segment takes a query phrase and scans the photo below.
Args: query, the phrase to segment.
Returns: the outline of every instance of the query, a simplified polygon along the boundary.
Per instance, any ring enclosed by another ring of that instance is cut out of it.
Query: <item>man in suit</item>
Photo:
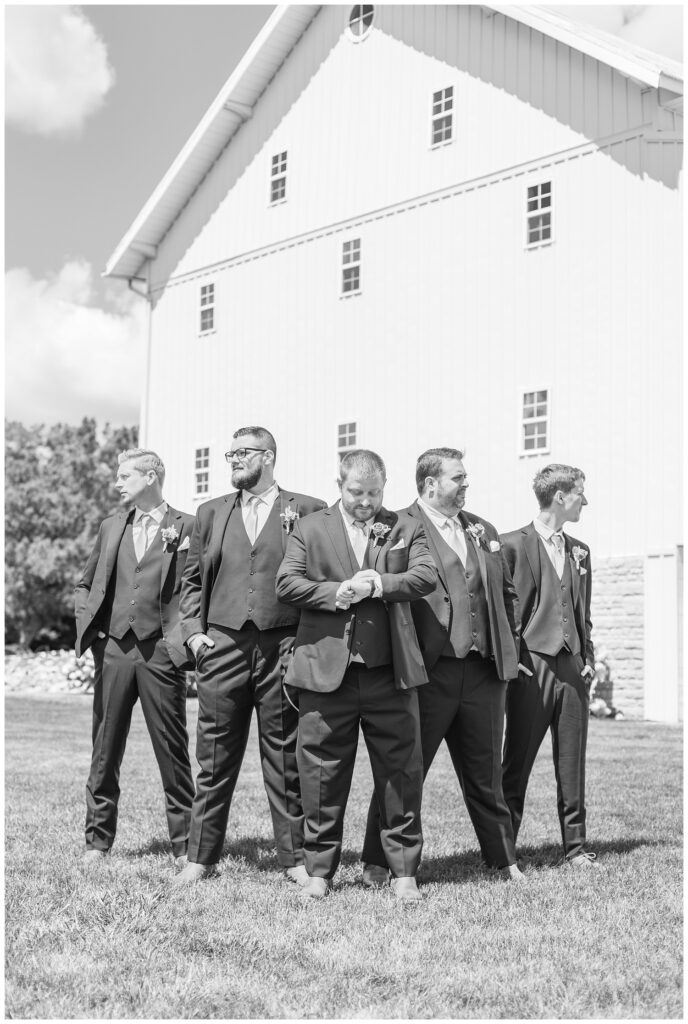
[[[354,766],[360,722],[368,750],[381,812],[381,842],[392,871],[395,895],[402,900],[420,900],[415,878],[422,847],[420,812],[422,777],[417,688],[427,680],[408,604],[435,588],[436,574],[420,521],[382,508],[386,471],[380,456],[368,450],[353,450],[341,459],[339,486],[341,498],[335,505],[296,524],[277,578],[277,596],[301,610],[294,653],[285,681],[300,689],[298,759],[305,823],[304,857],[310,881],[299,895],[316,899],[326,896],[340,860],[344,817]]]
[[[238,490],[199,506],[182,587],[181,636],[196,657],[199,712],[196,755],[200,766],[193,805],[187,865],[173,882],[184,886],[212,875],[221,856],[231,804],[249,734],[252,712],[256,709],[263,777],[270,807],[278,859],[289,879],[303,885],[309,881],[303,863],[303,818],[295,753],[298,715],[281,686],[281,667],[294,638],[299,612],[276,599],[275,579],[293,524],[326,505],[318,499],[279,487],[275,481],[276,442],[272,434],[263,427],[251,426],[237,430],[225,459],[232,465],[231,483]]]
[[[91,646],[95,665],[92,762],[87,785],[86,864],[98,864],[110,850],[115,838],[119,793],[119,776],[134,705],[139,698],[163,783],[167,820],[173,855],[180,862],[186,853],[193,788],[186,727],[186,683],[183,668],[189,657],[175,642],[173,633],[178,620],[179,593],[194,517],[171,508],[161,496],[166,471],[160,457],[150,450],[132,449],[120,453],[116,484],[123,506],[129,506],[103,521],[92,553],[75,590],[76,653],[79,657]]]
[[[587,501],[584,493],[585,477],[580,468],[552,463],[536,473],[533,488],[541,510],[534,521],[501,537],[520,603],[522,623],[520,660],[525,669],[508,685],[503,776],[504,794],[511,813],[515,838],[519,833],[529,775],[546,731],[550,727],[558,798],[558,809],[566,862],[574,868],[594,868],[595,855],[586,850],[585,767],[590,687],[595,675],[590,613],[591,587],[590,548],[561,531],[566,522],[577,522]]]
[[[515,847],[509,811],[502,792],[501,759],[507,680],[517,674],[519,630],[518,604],[510,575],[503,558],[495,528],[485,520],[464,510],[468,484],[461,450],[443,447],[427,450],[417,460],[416,481],[419,497],[406,511],[407,516],[422,524],[440,580],[436,590],[412,604],[412,614],[430,683],[419,691],[423,768],[426,775],[444,738],[447,743],[486,865],[500,870],[506,879],[524,879],[516,864]],[[381,843],[378,801],[372,797],[362,857],[364,884],[374,888],[387,883],[388,866]]]

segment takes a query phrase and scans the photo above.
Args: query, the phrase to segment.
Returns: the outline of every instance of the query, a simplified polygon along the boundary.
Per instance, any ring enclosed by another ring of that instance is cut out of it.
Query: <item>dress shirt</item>
[[[361,567],[365,556],[365,548],[359,548],[361,533],[365,538],[367,545],[370,539],[370,528],[375,518],[366,522],[363,530],[354,525],[355,520],[344,509],[340,500],[339,504],[340,512],[352,547]],[[375,589],[371,596],[377,598],[382,597],[382,587],[379,573],[375,577],[371,577],[375,584]],[[361,557],[359,558],[357,550],[363,552]]]
[[[146,551],[151,545],[166,514],[168,507],[167,502],[163,501],[159,506],[146,512],[136,507],[132,528],[132,537],[137,558],[140,563]],[[144,524],[143,517],[147,517]]]
[[[459,514],[449,517],[435,509],[419,498],[418,502],[443,539],[458,556],[465,568],[467,560],[467,543],[463,526],[459,518]]]
[[[562,530],[556,531],[549,527],[537,518],[533,520],[533,526],[543,542],[546,552],[560,579],[562,578],[565,564],[565,542]],[[559,547],[555,538],[559,538]]]
[[[273,506],[279,495],[278,484],[274,483],[258,496],[246,491],[242,491],[241,498],[242,513],[243,521],[250,539],[253,544],[265,525]],[[249,520],[251,513],[250,506],[252,498],[255,498],[256,517],[257,525],[255,537],[251,537],[248,528]]]

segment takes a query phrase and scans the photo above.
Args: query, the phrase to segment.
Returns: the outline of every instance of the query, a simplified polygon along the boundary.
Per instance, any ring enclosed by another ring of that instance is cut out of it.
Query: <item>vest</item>
[[[485,659],[491,656],[489,615],[486,597],[475,547],[467,536],[467,561],[465,569],[459,557],[436,530],[439,541],[437,545],[447,582],[451,603],[450,629],[442,655],[446,657],[464,658],[474,645]]]
[[[211,592],[207,619],[208,623],[237,630],[252,622],[259,630],[296,625],[299,617],[299,610],[278,601],[275,591],[276,575],[283,558],[283,528],[280,516],[280,501],[276,500],[264,525],[253,546],[249,540],[243,520],[241,505],[237,503],[229,518],[223,539],[221,559]]]
[[[546,551],[540,550],[541,580],[539,603],[523,633],[529,649],[534,652],[555,656],[563,649],[574,654],[580,653],[580,641],[575,618],[570,559],[566,553],[563,575],[561,581]]]
[[[112,576],[106,598],[109,609],[109,620],[106,612],[102,629],[111,636],[121,640],[130,629],[139,641],[162,635],[160,598],[163,546],[159,529],[140,563],[137,562],[133,539],[132,522],[127,522],[118,551],[116,569]]]
[[[351,606],[352,615],[350,637],[350,651],[352,656],[360,655],[368,669],[392,664],[392,647],[388,613],[383,601],[376,598],[369,598]],[[351,563],[351,575],[360,569],[346,530],[345,536]],[[370,558],[372,543],[369,539],[362,568],[373,568]]]

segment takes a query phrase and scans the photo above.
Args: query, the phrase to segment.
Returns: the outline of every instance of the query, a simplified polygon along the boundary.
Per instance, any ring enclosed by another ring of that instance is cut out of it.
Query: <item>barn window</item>
[[[449,87],[433,93],[432,100],[431,145],[437,145],[450,141],[452,137],[453,105],[453,87]]]
[[[357,443],[356,439],[357,435],[357,426],[356,422],[338,424],[338,439],[337,444],[338,456],[340,460],[346,453],[346,452],[355,448]]]
[[[552,182],[547,182],[527,187],[527,245],[532,247],[548,243],[552,240]]]
[[[275,203],[286,199],[286,195],[287,151],[272,156],[270,191],[270,202]]]
[[[354,239],[343,243],[342,262],[342,294],[358,292],[360,288],[361,239]]]
[[[198,496],[208,495],[209,491],[209,447],[204,447],[195,449],[194,460],[194,494]]]
[[[200,295],[200,332],[202,333],[214,330],[214,313],[215,303],[214,284],[210,284],[201,286]]]
[[[374,17],[374,6],[370,5],[355,5],[350,11],[348,23],[348,30],[351,38],[357,41],[365,38],[368,34],[372,26]]]
[[[548,389],[541,389],[522,393],[521,436],[521,443],[520,448],[521,454],[534,454],[549,450],[549,414],[550,406]]]

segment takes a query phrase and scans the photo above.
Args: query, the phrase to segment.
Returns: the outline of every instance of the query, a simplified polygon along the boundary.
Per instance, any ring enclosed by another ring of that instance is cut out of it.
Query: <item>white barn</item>
[[[575,532],[593,547],[595,643],[611,667],[614,703],[628,715],[674,721],[681,717],[681,420],[682,306],[681,239],[682,71],[680,65],[535,7],[466,5],[282,6],[274,12],[117,248],[105,270],[145,294],[149,304],[148,365],[141,415],[142,441],[161,452],[168,467],[167,496],[185,510],[229,489],[224,453],[237,426],[262,423],[278,441],[277,479],[291,487],[334,500],[338,452],[351,445],[374,448],[389,468],[386,504],[396,509],[413,499],[415,457],[431,445],[463,446],[471,484],[468,506],[505,531],[526,523],[535,513],[531,484],[536,468],[550,461],[570,462],[586,471],[589,506]]]

